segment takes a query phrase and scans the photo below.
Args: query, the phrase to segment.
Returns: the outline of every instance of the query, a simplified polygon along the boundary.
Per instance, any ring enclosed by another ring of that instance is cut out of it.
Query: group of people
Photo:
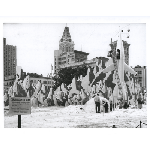
[[[100,92],[98,93],[93,96],[94,98],[95,105],[95,109],[96,113],[101,113],[102,109],[101,111],[102,108],[105,113],[108,113],[108,111],[113,111],[113,108],[116,108],[118,105],[119,109],[125,108],[123,109],[125,109],[129,108],[130,104],[131,106],[130,101],[124,100],[124,102],[122,98],[122,101],[118,101],[117,103],[112,103],[114,102],[107,100],[110,102],[105,102],[102,100],[104,96],[102,92]],[[142,104],[144,104],[146,100],[145,100],[143,96],[142,98],[142,93],[139,93],[138,98],[137,96],[136,100],[138,104],[138,108],[140,109],[142,108]]]
[[[62,94],[56,94],[56,98],[54,99],[54,103],[59,106],[63,106],[74,105],[84,105],[89,99],[90,98],[88,94],[85,94],[85,96],[82,96],[80,93],[78,94],[73,93],[75,94],[69,94],[69,92],[65,93],[65,95],[62,91]]]
[[[102,112],[101,108],[102,110],[103,108],[103,112],[108,113],[110,108],[110,111],[112,111],[112,106],[110,106],[110,102],[105,100],[104,102],[104,98],[102,92],[100,92],[98,93],[97,94],[92,97],[94,97],[95,107],[96,113],[101,113]]]

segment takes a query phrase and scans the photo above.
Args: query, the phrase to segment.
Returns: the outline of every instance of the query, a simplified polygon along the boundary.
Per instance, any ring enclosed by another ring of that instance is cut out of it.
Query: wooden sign
[[[24,97],[12,97],[14,98],[10,98],[9,103],[9,113],[15,115],[24,115],[31,114],[31,103],[30,98]]]

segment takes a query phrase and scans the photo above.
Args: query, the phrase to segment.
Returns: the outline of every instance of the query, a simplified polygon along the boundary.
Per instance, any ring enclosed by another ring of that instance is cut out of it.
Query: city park
[[[141,88],[135,77],[137,73],[124,62],[124,51],[122,39],[121,35],[125,33],[121,29],[118,34],[117,48],[109,51],[108,54],[109,59],[108,62],[103,62],[100,58],[99,60],[94,68],[85,65],[75,68],[64,68],[59,71],[53,78],[54,82],[54,87],[50,88],[49,92],[46,91],[44,85],[41,84],[39,80],[35,87],[31,84],[29,76],[22,78],[21,67],[17,67],[16,72],[16,79],[13,85],[9,89],[8,93],[9,97],[9,112],[15,115],[18,115],[18,127],[19,125],[19,120],[21,123],[21,115],[24,115],[25,111],[14,111],[15,109],[13,102],[25,98],[26,100],[29,99],[28,107],[28,114],[31,114],[32,109],[39,107],[45,108],[50,106],[64,107],[66,111],[74,111],[79,112],[88,110],[88,112],[95,112],[95,105],[94,98],[98,92],[101,102],[101,114],[114,112],[120,109],[128,109],[126,108],[135,109],[142,109],[142,104],[146,105],[146,100],[145,95],[141,92]]]

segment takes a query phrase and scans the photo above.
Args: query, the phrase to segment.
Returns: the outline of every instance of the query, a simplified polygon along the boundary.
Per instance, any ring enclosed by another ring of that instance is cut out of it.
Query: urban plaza
[[[18,64],[20,51],[19,46],[6,45],[6,39],[10,39],[5,32],[3,40],[4,64],[4,127],[7,128],[82,128],[147,128],[147,85],[146,66],[141,67],[138,63],[135,67],[129,67],[129,57],[134,58],[134,60],[138,62],[136,56],[129,55],[129,48],[133,49],[134,43],[127,40],[131,38],[132,24],[129,24],[118,26],[118,30],[115,34],[115,38],[109,38],[109,49],[107,49],[107,56],[102,56],[101,53],[94,50],[90,51],[93,56],[95,52],[97,57],[87,60],[91,53],[82,51],[84,46],[81,46],[81,50],[75,50],[75,45],[69,30],[74,30],[75,24],[71,29],[70,25],[65,24],[63,35],[59,39],[59,50],[54,50],[54,64],[49,65],[52,71],[45,77],[41,74],[37,73],[30,73],[24,72],[24,65]],[[45,68],[40,67],[40,58],[36,59],[36,53],[42,58],[44,55],[46,64],[47,58],[46,50],[43,55],[38,51],[32,55],[32,60],[36,61],[35,69],[36,67],[46,70]],[[89,38],[95,37],[107,38],[107,33],[102,37],[93,30],[92,29],[93,34]],[[105,24],[97,26],[97,30],[105,26]],[[20,38],[21,34],[21,30],[16,37]],[[40,24],[37,29],[43,31]],[[85,29],[92,26],[85,25]],[[108,25],[108,27],[112,24],[106,24],[105,30]],[[59,34],[62,34],[62,31],[58,29]],[[46,38],[43,33],[40,37]],[[32,66],[32,62],[29,68],[34,69]],[[21,24],[19,29],[25,25]],[[74,37],[77,32],[73,32]],[[94,39],[90,41],[94,44]],[[82,34],[79,38],[83,39]],[[28,55],[23,53],[24,57]],[[29,55],[28,62],[31,57]],[[40,43],[37,39],[37,44]],[[102,44],[105,46],[106,43]]]

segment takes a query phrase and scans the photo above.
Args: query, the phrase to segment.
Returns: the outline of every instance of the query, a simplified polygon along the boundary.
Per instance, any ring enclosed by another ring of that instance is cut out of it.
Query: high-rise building
[[[82,62],[86,60],[87,60],[87,56],[90,54],[82,51],[80,51],[74,50],[74,45],[75,45],[71,38],[71,36],[69,32],[69,27],[65,27],[62,37],[59,42],[59,50],[55,50],[54,53],[54,72],[56,73],[59,69],[62,66],[68,64],[72,64],[78,62]]]
[[[16,46],[10,45],[6,45],[6,38],[3,38],[3,62],[4,78],[4,91],[6,87],[7,90],[8,88],[8,87],[12,85],[15,77],[16,71],[17,60],[16,57]]]
[[[136,75],[137,78],[138,83],[139,81],[140,86],[146,89],[147,87],[147,71],[146,66],[141,67],[141,66],[138,65],[133,68],[137,73],[137,77]]]
[[[123,41],[124,53],[125,58],[125,62],[128,66],[129,64],[129,46],[131,45],[126,42],[128,41]],[[114,49],[116,50],[117,45],[117,41],[112,42],[112,38],[111,40],[111,44],[109,44],[111,48],[111,50],[115,50]]]

